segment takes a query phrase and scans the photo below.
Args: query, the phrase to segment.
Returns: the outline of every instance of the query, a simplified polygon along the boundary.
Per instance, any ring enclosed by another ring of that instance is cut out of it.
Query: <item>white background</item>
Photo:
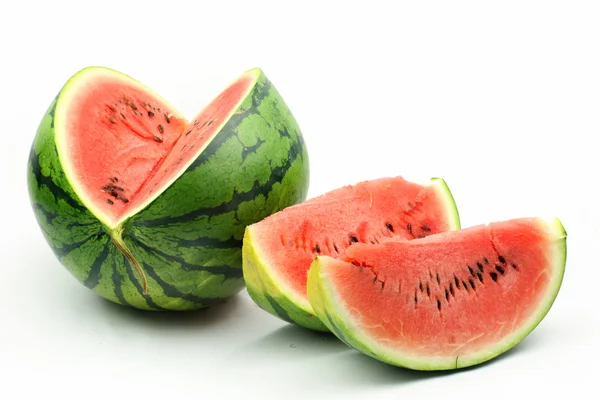
[[[540,398],[550,395],[593,398],[597,392],[600,327],[599,271],[600,217],[598,180],[600,115],[600,4],[592,1],[354,2],[171,1],[145,2],[4,1],[0,8],[0,126],[2,174],[2,250],[0,282],[0,399],[16,399],[28,395],[70,398],[208,399],[235,398],[369,399]],[[38,124],[52,98],[71,75],[87,65],[103,65],[123,71],[146,83],[191,117],[227,84],[245,70],[259,65],[283,95],[303,130],[311,162],[310,197],[352,182],[397,174],[413,181],[443,176],[455,196],[464,226],[524,216],[559,215],[568,232],[568,259],[564,284],[553,308],[536,330],[514,350],[480,367],[452,373],[418,373],[388,366],[348,349],[335,338],[294,328],[255,307],[244,291],[222,307],[188,314],[141,313],[106,302],[76,282],[55,259],[36,225],[26,192],[27,155]]]

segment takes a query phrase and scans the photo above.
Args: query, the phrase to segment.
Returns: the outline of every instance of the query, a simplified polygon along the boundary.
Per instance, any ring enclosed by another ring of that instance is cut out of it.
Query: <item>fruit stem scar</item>
[[[146,276],[140,264],[135,258],[124,242],[122,238],[123,227],[124,226],[120,225],[114,228],[110,234],[112,240],[115,245],[133,266],[142,279],[143,289],[143,294],[148,294],[148,284]]]

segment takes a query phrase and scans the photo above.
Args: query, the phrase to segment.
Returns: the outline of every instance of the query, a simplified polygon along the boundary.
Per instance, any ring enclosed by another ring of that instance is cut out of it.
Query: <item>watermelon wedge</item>
[[[283,210],[249,226],[245,232],[243,248],[243,270],[248,293],[258,306],[285,321],[315,330],[328,331],[327,327],[314,314],[306,293],[307,274],[314,256],[327,255],[335,258],[344,256],[349,246],[355,243],[375,244],[387,237],[399,237],[407,239],[420,238],[436,233],[460,228],[459,216],[451,192],[443,179],[435,178],[423,185],[407,181],[401,177],[377,179],[339,188]]]
[[[310,303],[318,316],[339,339],[367,355],[389,364],[420,370],[439,370],[463,368],[487,361],[512,348],[531,332],[547,314],[559,292],[566,265],[566,232],[558,218],[522,218],[432,235],[418,240],[387,240],[377,245],[356,244],[348,248],[344,257],[319,256],[312,262],[307,287]]]
[[[245,227],[279,210],[304,200],[309,184],[308,154],[299,126],[277,89],[259,68],[247,71],[229,84],[189,121],[169,103],[139,81],[110,68],[88,67],[76,73],[63,86],[46,111],[33,141],[28,164],[27,179],[32,208],[45,239],[60,262],[78,281],[99,295],[118,304],[149,310],[187,310],[205,307],[221,302],[245,288],[242,273],[242,240]]]

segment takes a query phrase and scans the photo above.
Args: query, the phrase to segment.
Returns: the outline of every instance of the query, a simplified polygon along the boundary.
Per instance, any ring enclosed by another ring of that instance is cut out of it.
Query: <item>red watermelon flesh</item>
[[[254,83],[252,74],[244,74],[231,84],[189,123],[177,110],[145,86],[128,77],[99,70],[85,75],[70,87],[66,87],[64,91],[73,95],[63,97],[61,101],[69,101],[69,107],[59,107],[58,110],[69,110],[69,115],[56,115],[56,125],[62,125],[62,136],[57,139],[59,152],[64,154],[63,161],[76,181],[73,185],[78,194],[89,207],[93,208],[103,222],[111,227],[145,205],[177,178],[208,144],[222,125],[226,122],[226,118],[245,96]],[[83,91],[82,86],[89,86]]]
[[[436,178],[424,185],[407,181],[401,177],[375,179],[339,188],[274,214],[247,228],[244,244],[244,273],[249,293],[259,305],[266,303],[262,297],[268,296],[268,303],[262,307],[285,320],[314,329],[320,329],[312,316],[306,292],[306,283],[309,266],[316,255],[327,255],[333,257],[343,257],[350,246],[356,243],[375,244],[386,238],[397,237],[409,239],[420,238],[439,232],[460,228],[457,210],[451,194],[443,179]],[[284,315],[276,310],[286,311]]]
[[[318,316],[332,324],[345,341],[368,354],[387,362],[419,369],[446,369],[471,365],[491,358],[516,344],[540,322],[555,299],[563,277],[566,256],[565,231],[558,219],[523,218],[436,234],[414,241],[396,240],[368,246],[356,244],[348,248],[344,257],[338,259],[320,257],[312,267],[309,282],[309,298]]]

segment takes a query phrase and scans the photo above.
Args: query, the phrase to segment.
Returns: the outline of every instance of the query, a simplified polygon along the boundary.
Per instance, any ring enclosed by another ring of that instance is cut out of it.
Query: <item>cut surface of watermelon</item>
[[[172,106],[148,88],[130,77],[111,69],[90,67],[83,70],[73,77],[64,89],[58,105],[55,118],[57,148],[67,176],[80,199],[107,227],[112,228],[141,209],[167,188],[206,147],[252,88],[258,76],[257,70],[250,70],[231,84],[190,122]]]
[[[401,177],[376,179],[337,189],[281,211],[247,228],[244,240],[243,259],[244,275],[250,296],[262,308],[286,321],[317,330],[328,330],[319,319],[315,318],[306,293],[306,283],[309,266],[316,255],[325,255],[342,258],[354,243],[375,244],[386,238],[399,237],[407,239],[420,238],[436,233],[461,228],[454,200],[444,180],[436,177],[424,185],[407,181]]]
[[[432,235],[418,240],[388,240],[377,245],[357,244],[348,248],[346,254],[338,259],[325,256],[316,258],[310,268],[308,283],[308,298],[317,315],[341,340],[365,354],[390,364],[424,370],[452,369],[470,366],[489,360],[513,347],[533,330],[547,314],[557,295],[563,278],[566,260],[566,233],[559,219],[522,218]]]

